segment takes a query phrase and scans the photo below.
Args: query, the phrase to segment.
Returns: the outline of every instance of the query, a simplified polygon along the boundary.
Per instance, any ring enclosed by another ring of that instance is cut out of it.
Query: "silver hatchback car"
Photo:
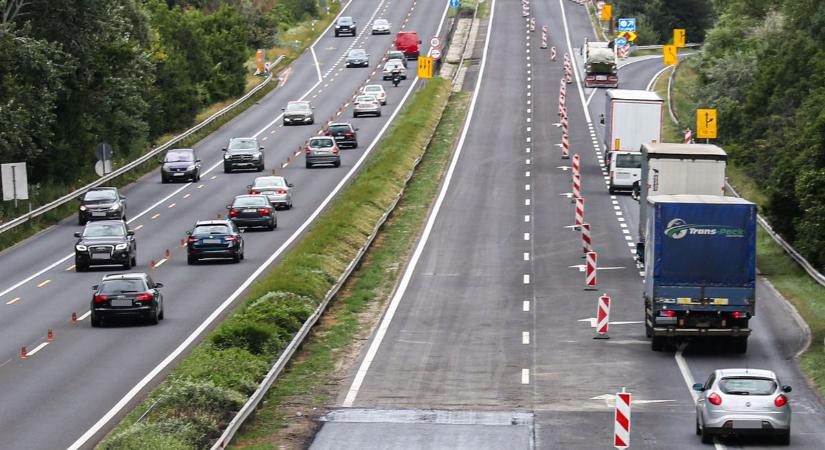
[[[292,196],[292,192],[293,184],[288,182],[283,176],[263,176],[255,178],[252,185],[247,186],[250,195],[260,194],[265,195],[273,206],[285,209],[291,209],[293,205]]]
[[[713,372],[704,384],[698,383],[692,387],[700,393],[696,405],[696,433],[701,436],[702,443],[712,443],[715,436],[762,434],[773,436],[779,444],[788,445],[790,440],[791,411],[788,398],[785,394],[791,392],[791,386],[782,386],[774,372],[760,369],[720,369]]]
[[[380,117],[381,115],[381,105],[379,100],[374,95],[358,95],[355,100],[353,110],[353,117],[358,117],[364,115],[372,115]]]

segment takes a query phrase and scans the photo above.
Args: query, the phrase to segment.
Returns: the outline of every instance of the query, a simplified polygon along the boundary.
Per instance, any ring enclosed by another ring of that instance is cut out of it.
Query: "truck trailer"
[[[657,93],[643,90],[610,89],[605,92],[605,115],[601,122],[605,127],[604,140],[606,158],[610,151],[626,151],[639,152],[642,144],[662,142],[663,100]]]
[[[755,313],[755,298],[756,228],[757,212],[755,204],[741,198],[709,195],[659,195],[647,197],[650,214],[646,222],[648,238],[643,294],[646,335],[652,339],[652,350],[663,351],[669,340],[688,337],[722,337],[728,339],[736,353],[744,353],[747,349],[747,339],[751,332],[748,323]]]

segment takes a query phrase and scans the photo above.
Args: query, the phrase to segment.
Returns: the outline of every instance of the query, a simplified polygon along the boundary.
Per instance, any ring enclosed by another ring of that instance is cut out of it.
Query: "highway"
[[[613,395],[624,388],[633,394],[631,449],[705,449],[694,432],[693,380],[703,382],[713,369],[724,367],[768,368],[776,371],[783,383],[794,386],[791,449],[820,448],[825,440],[825,416],[822,403],[807,385],[793,357],[805,344],[805,334],[784,302],[761,280],[758,287],[757,316],[751,323],[755,331],[747,354],[717,353],[713,347],[691,344],[674,352],[652,352],[644,333],[641,275],[633,259],[639,206],[627,195],[609,196],[600,164],[603,100],[597,92],[587,108],[583,107],[591,92],[568,84],[567,97],[571,128],[571,151],[582,156],[582,194],[585,199],[585,219],[592,225],[593,245],[599,256],[598,291],[585,291],[580,234],[572,229],[574,209],[567,195],[571,192],[569,161],[560,159],[557,105],[562,55],[595,37],[583,6],[567,0],[532,2],[531,12],[538,28],[549,25],[551,44],[559,49],[559,62],[550,62],[547,50],[539,49],[539,32],[531,33],[522,14],[522,1],[493,0],[484,56],[466,127],[438,200],[390,304],[337,402],[340,407],[327,415],[311,449],[466,448],[612,449]],[[643,90],[662,67],[659,58],[626,65],[620,71],[621,88]],[[610,340],[595,340],[591,323],[599,293],[612,296]],[[769,448],[762,439],[717,442],[714,448]]]
[[[382,80],[378,62],[392,45],[394,33],[402,28],[419,32],[425,41],[442,29],[446,8],[422,8],[413,0],[362,0],[346,3],[341,14],[353,16],[358,23],[358,37],[334,37],[330,29],[284,73],[282,86],[195,146],[204,165],[201,182],[181,184],[161,184],[157,169],[122,191],[128,199],[128,218],[138,240],[138,271],[151,271],[150,261],[155,261],[154,279],[163,283],[167,317],[157,326],[127,325],[92,330],[87,319],[92,286],[105,274],[120,270],[103,268],[77,274],[72,267],[73,232],[80,230],[75,216],[0,254],[0,405],[0,449],[90,448],[167,372],[170,365],[220,319],[259,274],[272,264],[306,228],[364,161],[373,144],[414,88],[415,62],[408,67],[410,77],[397,88]],[[180,243],[196,220],[214,218],[261,173],[252,172],[224,174],[221,165],[222,151],[230,137],[256,136],[265,148],[266,174],[273,170],[295,184],[294,209],[278,213],[278,230],[271,232],[246,231],[246,260],[240,263],[187,265]],[[349,121],[359,128],[359,149],[343,150],[342,167],[305,170],[300,146],[331,119]],[[384,84],[389,96],[381,118],[351,118],[351,98],[368,80]],[[312,100],[317,122],[312,126],[281,127],[281,110],[289,100]],[[343,59],[349,48],[365,48],[372,59],[370,69],[345,69]],[[369,30],[374,18],[387,18],[392,24],[391,36],[371,36]],[[28,359],[18,358],[22,345],[28,347]],[[55,333],[53,342],[45,339],[49,328]],[[78,316],[78,323],[71,323],[72,312]]]

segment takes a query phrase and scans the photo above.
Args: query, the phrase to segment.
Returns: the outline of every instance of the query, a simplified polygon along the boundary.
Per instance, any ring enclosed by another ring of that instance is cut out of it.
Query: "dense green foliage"
[[[733,163],[745,169],[765,193],[768,199],[764,211],[773,226],[815,265],[825,268],[825,50],[822,32],[825,18],[820,2],[813,0],[727,0],[719,2],[720,16],[715,28],[709,31],[701,65],[702,87],[698,104],[719,108],[720,140],[731,156]]]
[[[26,161],[29,167],[29,181],[36,190],[39,183],[72,186],[91,173],[95,158],[93,150],[99,142],[110,142],[118,158],[130,158],[145,151],[149,143],[165,133],[190,126],[198,113],[208,105],[239,95],[244,91],[249,70],[246,64],[256,48],[273,45],[278,29],[318,13],[316,0],[224,0],[167,1],[163,0],[0,0],[0,163]]]
[[[614,4],[614,17],[635,17],[637,21],[638,44],[645,45],[666,43],[671,41],[673,28],[682,28],[686,30],[686,38],[688,42],[702,42],[706,30],[713,24],[714,12],[714,0],[616,0],[607,2]]]

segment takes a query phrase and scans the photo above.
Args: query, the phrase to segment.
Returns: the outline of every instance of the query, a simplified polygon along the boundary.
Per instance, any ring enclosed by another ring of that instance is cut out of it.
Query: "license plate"
[[[762,422],[759,420],[733,420],[733,429],[762,429]]]
[[[94,217],[104,217],[106,213],[104,212],[93,212],[90,214]]]
[[[182,176],[186,174],[183,172],[176,172],[178,173],[173,173],[173,176]]]
[[[106,260],[110,258],[110,255],[107,253],[96,253],[91,255],[91,258],[97,260]]]
[[[110,303],[112,307],[130,307],[134,304],[132,304],[132,300],[128,299],[114,299],[110,301]]]
[[[600,81],[604,81],[607,80],[607,76],[603,75],[597,75],[596,78],[596,80]]]
[[[222,240],[218,239],[204,239],[201,241],[205,244],[218,244],[222,243]]]
[[[256,209],[244,209],[243,212],[246,213],[255,213],[256,211]]]

